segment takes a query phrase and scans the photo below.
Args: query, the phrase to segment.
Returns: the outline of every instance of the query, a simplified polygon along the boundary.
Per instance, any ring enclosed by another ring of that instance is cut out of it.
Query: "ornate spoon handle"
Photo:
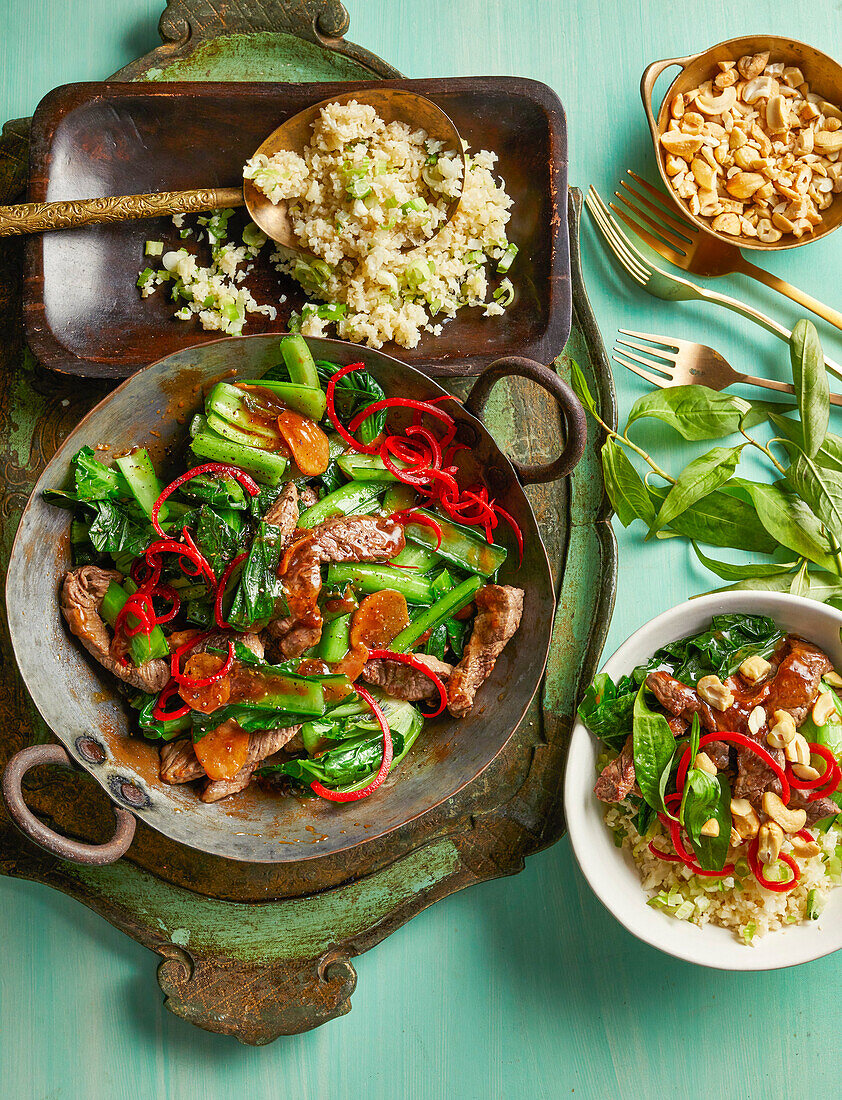
[[[192,213],[221,208],[245,205],[242,188],[212,188],[122,196],[111,196],[92,199],[20,204],[0,207],[0,236],[16,235],[180,213]]]

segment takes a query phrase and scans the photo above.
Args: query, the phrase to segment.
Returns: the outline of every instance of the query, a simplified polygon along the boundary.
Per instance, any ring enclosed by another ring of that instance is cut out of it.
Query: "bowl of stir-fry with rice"
[[[596,895],[627,929],[647,943],[687,961],[722,969],[759,970],[789,966],[824,956],[842,947],[842,776],[841,611],[789,594],[729,592],[694,599],[663,613],[638,630],[610,658],[584,694],[572,738],[565,781],[565,807],[574,854]]]

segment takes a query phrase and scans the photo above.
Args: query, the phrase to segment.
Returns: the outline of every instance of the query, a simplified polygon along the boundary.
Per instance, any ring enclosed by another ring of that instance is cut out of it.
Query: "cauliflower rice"
[[[459,208],[451,221],[438,231],[445,220],[449,201],[459,193],[462,171],[461,158],[399,120],[386,125],[369,104],[327,104],[314,124],[312,140],[301,156],[291,151],[253,157],[243,171],[272,202],[287,201],[294,230],[303,248],[317,258],[313,262],[286,258],[275,250],[272,264],[298,281],[312,297],[329,304],[307,303],[300,318],[301,333],[320,337],[332,323],[339,337],[377,348],[390,339],[407,348],[416,347],[423,331],[435,333],[464,306],[483,306],[485,316],[501,315],[514,296],[513,284],[506,277],[493,289],[489,280],[491,263],[504,275],[516,251],[505,235],[512,200],[493,175],[496,153],[482,151],[470,157]]]
[[[682,865],[660,860],[647,849],[651,839],[661,837],[657,844],[670,851],[669,839],[657,819],[642,837],[634,825],[636,811],[629,802],[607,806],[605,820],[618,845],[630,853],[640,873],[644,891],[649,895],[648,904],[661,909],[673,916],[700,925],[711,923],[732,929],[748,945],[758,937],[806,919],[817,919],[833,888],[842,884],[842,830],[837,823],[824,834],[813,831],[822,850],[820,854],[807,859],[797,859],[802,874],[796,887],[783,894],[764,889],[751,873],[742,848],[729,852],[729,862],[735,862],[735,875],[722,878],[700,878]],[[788,842],[782,850],[792,851]]]

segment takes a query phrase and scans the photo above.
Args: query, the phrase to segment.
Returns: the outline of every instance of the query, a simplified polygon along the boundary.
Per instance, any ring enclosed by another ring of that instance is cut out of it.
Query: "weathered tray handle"
[[[583,454],[587,437],[586,417],[583,407],[569,385],[563,381],[553,369],[530,359],[509,355],[492,362],[478,377],[464,407],[481,421],[492,388],[500,379],[514,375],[526,378],[537,383],[554,397],[561,410],[566,425],[566,441],[561,454],[553,461],[541,464],[525,465],[510,459],[520,480],[524,485],[550,482],[566,476],[572,472]]]
[[[53,744],[40,744],[23,748],[8,761],[2,776],[2,795],[5,806],[14,824],[33,842],[55,856],[81,864],[100,866],[113,863],[124,855],[133,840],[137,821],[130,811],[111,805],[118,824],[112,839],[103,844],[91,844],[72,840],[57,833],[37,818],[25,803],[22,792],[22,780],[27,771],[41,764],[49,763],[75,769],[75,763],[62,746]]]

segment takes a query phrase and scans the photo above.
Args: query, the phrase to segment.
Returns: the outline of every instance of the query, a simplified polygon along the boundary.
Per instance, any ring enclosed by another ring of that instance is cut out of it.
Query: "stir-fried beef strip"
[[[299,502],[302,509],[308,509],[318,502],[319,497],[315,489],[309,485],[305,485],[301,490],[299,496]]]
[[[684,723],[684,729],[689,728],[693,715],[698,713],[701,726],[709,731],[731,729],[735,727],[722,724],[725,720],[721,712],[716,711],[701,699],[695,690],[662,671],[649,673],[646,679],[646,685],[666,711]],[[705,750],[718,768],[727,768],[730,755],[728,746],[722,742],[713,742],[706,746]],[[679,736],[685,731],[679,726],[670,725],[674,736]]]
[[[307,531],[287,549],[279,570],[286,593],[290,616],[270,625],[269,632],[277,640],[284,657],[298,657],[320,640],[323,622],[317,602],[321,587],[321,565],[328,563],[385,563],[395,557],[405,546],[403,527],[391,518],[355,515],[335,517]]]
[[[809,791],[800,791],[796,789],[792,789],[788,805],[795,809],[803,808],[806,812],[806,827],[812,826],[824,818],[840,814],[840,807],[830,797],[824,797],[808,802]]]
[[[270,507],[264,516],[264,522],[280,529],[281,546],[285,547],[291,542],[296,530],[299,516],[299,495],[298,490],[294,482],[289,482],[275,502]]]
[[[123,682],[137,689],[153,694],[159,692],[170,679],[169,662],[165,659],[154,659],[139,667],[130,663],[125,665],[111,655],[111,639],[107,627],[100,614],[103,599],[111,581],[122,582],[122,576],[119,572],[102,569],[94,565],[86,565],[67,572],[63,582],[60,601],[62,613],[72,633],[78,637],[87,651],[105,668]]]
[[[175,785],[187,783],[205,776],[204,768],[196,756],[195,750],[191,738],[165,743],[160,750],[160,760],[159,773],[161,781],[170,785]]]
[[[786,638],[786,649],[773,678],[763,685],[769,689],[764,699],[760,700],[769,715],[773,715],[775,710],[785,710],[791,714],[797,727],[803,723],[818,695],[822,676],[832,670],[833,666],[825,654],[815,646],[796,636],[791,635]]]
[[[462,717],[470,711],[477,691],[490,675],[501,652],[520,624],[523,608],[523,590],[509,586],[488,584],[478,591],[476,598],[477,613],[469,640],[465,647],[462,659],[451,674],[448,685],[448,708],[453,717]]]
[[[190,653],[206,652],[210,650],[216,650],[227,651],[231,635],[221,632],[215,632],[210,634],[192,649]],[[264,660],[264,644],[260,636],[251,632],[237,634],[234,639],[247,648],[260,660]]]
[[[206,803],[212,803],[238,793],[247,787],[257,766],[284,746],[300,731],[300,725],[285,728],[253,732],[250,736],[247,760],[233,778],[224,780],[210,780],[199,797]]]
[[[627,739],[619,755],[605,767],[597,780],[594,791],[598,799],[607,803],[615,803],[622,802],[632,790],[636,782],[633,755],[633,740],[631,734]]]
[[[412,702],[439,697],[437,687],[430,678],[409,666],[394,661],[378,658],[367,662],[361,673],[361,679],[367,683],[380,687],[385,693],[399,699]],[[415,659],[427,667],[446,684],[453,671],[453,666],[431,655],[415,654]]]

